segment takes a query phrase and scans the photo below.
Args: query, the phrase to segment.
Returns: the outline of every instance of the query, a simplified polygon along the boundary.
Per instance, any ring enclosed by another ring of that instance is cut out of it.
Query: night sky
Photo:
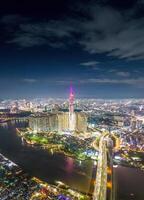
[[[78,0],[57,0],[37,1],[31,0],[27,1],[5,0],[4,3],[0,3],[0,99],[9,98],[50,97],[66,97],[68,94],[68,89],[71,82],[74,86],[77,97],[114,98],[144,98],[144,0]]]

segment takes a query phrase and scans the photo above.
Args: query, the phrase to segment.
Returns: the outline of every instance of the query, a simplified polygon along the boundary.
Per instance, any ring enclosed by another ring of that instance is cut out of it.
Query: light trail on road
[[[98,165],[96,177],[96,182],[93,195],[93,200],[106,200],[107,183],[107,153],[105,137],[106,137],[107,133],[105,133],[101,138],[99,144],[99,154]]]

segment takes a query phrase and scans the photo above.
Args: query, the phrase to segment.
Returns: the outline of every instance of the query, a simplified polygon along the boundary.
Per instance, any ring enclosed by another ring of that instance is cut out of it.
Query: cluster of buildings
[[[29,126],[34,132],[51,131],[70,131],[69,112],[58,112],[56,113],[36,114],[29,117]],[[85,113],[79,112],[75,112],[74,114],[75,120],[74,127],[73,127],[74,129],[70,130],[73,131],[83,132],[87,131],[87,117]]]
[[[0,155],[0,186],[1,184],[0,191],[0,198],[1,200],[12,199],[23,199],[27,200],[31,199],[32,195],[36,193],[34,192],[38,192],[41,194],[43,193],[39,192],[40,190],[40,185],[31,179],[29,175],[22,171],[22,169],[14,163],[6,158],[1,154]]]
[[[70,90],[69,101],[66,99],[55,98],[57,99],[49,98],[37,98],[28,100],[24,99],[12,100],[4,100],[0,101],[0,117],[3,121],[3,118],[15,116],[27,116],[31,113],[32,114],[29,118],[29,124],[31,129],[37,132],[42,131],[74,131],[83,132],[87,131],[87,126],[94,128],[98,127],[100,123],[100,125],[108,125],[117,127],[120,129],[126,126],[131,131],[144,128],[144,100],[142,99],[137,100],[135,99],[111,100],[97,99],[74,99],[74,94],[72,88]]]
[[[29,126],[32,130],[36,132],[49,131],[66,131],[75,132],[73,131],[82,132],[86,132],[87,130],[87,115],[83,112],[74,110],[74,94],[72,88],[72,86],[70,90],[69,101],[69,109],[67,110],[59,110],[58,108],[54,109],[50,112],[41,113],[32,115],[29,119]]]

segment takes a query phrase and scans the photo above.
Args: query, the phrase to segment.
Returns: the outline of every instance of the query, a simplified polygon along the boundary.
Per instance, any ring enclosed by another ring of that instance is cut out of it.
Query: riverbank
[[[42,180],[51,184],[55,184],[56,181],[60,181],[68,185],[75,190],[88,194],[91,187],[92,183],[92,174],[96,169],[96,165],[92,160],[80,161],[77,160],[59,153],[52,153],[44,149],[32,147],[31,145],[26,145],[22,143],[21,137],[18,137],[16,131],[16,127],[24,127],[28,124],[24,122],[17,123],[19,122],[10,122],[4,126],[0,126],[0,152],[17,164],[22,167],[22,169],[30,174],[30,175],[35,176]]]
[[[44,149],[49,151],[52,152],[60,153],[64,155],[80,161],[90,160],[94,160],[96,162],[98,159],[98,151],[94,150],[96,149],[90,146],[91,145],[89,142],[89,147],[85,148],[84,147],[84,141],[77,137],[64,135],[60,135],[55,133],[35,133],[28,129],[20,129],[16,128],[16,131],[17,133],[22,139],[26,144]],[[66,140],[68,140],[69,138],[69,141]]]
[[[39,200],[43,199],[44,200],[48,198],[53,199],[61,199],[63,198],[59,198],[61,194],[61,196],[66,198],[69,200],[73,199],[76,200],[82,199],[85,200],[90,200],[90,197],[87,196],[79,193],[71,189],[63,183],[62,182],[58,182],[56,186],[48,184],[42,181],[35,177],[30,176],[26,173],[17,165],[13,162],[0,153],[0,175],[1,173],[0,182],[1,186],[0,191],[0,199],[5,199],[14,198],[23,200],[27,199],[30,200],[34,200],[38,198]]]

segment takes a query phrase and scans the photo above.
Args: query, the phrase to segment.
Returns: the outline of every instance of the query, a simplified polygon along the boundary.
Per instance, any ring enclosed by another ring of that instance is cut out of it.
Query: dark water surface
[[[115,169],[116,186],[117,190],[117,200],[144,200],[144,172],[138,169],[131,168],[119,166],[119,167]]]
[[[89,192],[91,179],[93,171],[95,167],[92,161],[84,161],[80,162],[68,157],[58,154],[53,154],[53,155],[49,153],[45,150],[40,149],[25,145],[22,144],[21,138],[17,136],[16,131],[16,127],[22,127],[26,124],[23,122],[15,124],[15,122],[10,122],[4,125],[0,125],[0,153],[4,154],[8,158],[13,161],[17,164],[24,170],[30,174],[30,175],[35,176],[49,183],[53,183],[58,180],[63,182],[71,187],[83,192]]]

